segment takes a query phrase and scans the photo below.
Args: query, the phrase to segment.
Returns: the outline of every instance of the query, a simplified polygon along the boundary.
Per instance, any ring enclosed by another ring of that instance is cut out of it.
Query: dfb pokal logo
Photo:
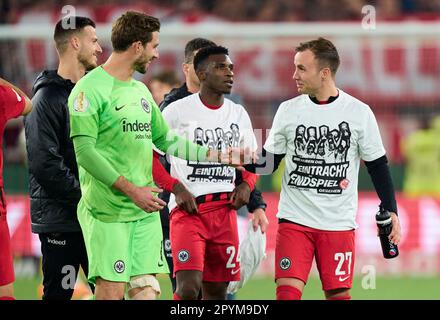
[[[121,260],[119,260],[115,262],[114,266],[114,270],[118,273],[123,273],[125,269],[125,263]]]
[[[86,112],[90,104],[84,92],[81,91],[74,100],[73,103],[73,109],[78,112]]]
[[[178,259],[179,261],[184,263],[188,261],[190,256],[188,251],[186,250],[180,250],[178,253]]]
[[[147,101],[145,100],[147,99],[142,98],[141,100],[141,104],[143,109],[146,113],[150,113],[150,107]]]
[[[281,259],[279,265],[282,270],[287,270],[291,267],[291,263],[290,259],[285,257]]]

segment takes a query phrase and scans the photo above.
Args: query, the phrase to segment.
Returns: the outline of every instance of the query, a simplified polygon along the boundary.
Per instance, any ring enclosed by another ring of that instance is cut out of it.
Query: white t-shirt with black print
[[[281,104],[276,114],[267,140],[264,147],[268,152],[276,154],[286,154],[285,159],[286,164],[282,182],[282,189],[278,209],[277,217],[310,227],[323,230],[348,230],[358,228],[355,220],[358,204],[358,176],[360,160],[373,161],[385,155],[385,151],[375,117],[369,106],[339,89],[339,97],[331,103],[319,105],[314,103],[308,95],[302,95],[286,101]]]
[[[201,100],[198,93],[196,93],[172,103],[163,110],[163,115],[169,125],[171,130],[189,140],[212,149],[222,151],[229,147],[242,148],[248,148],[254,151],[258,148],[249,115],[242,105],[237,104],[226,98],[220,108],[214,109],[207,107]],[[215,163],[206,163],[184,160],[170,155],[171,175],[183,183],[190,192],[196,197],[202,195],[220,192],[231,192],[235,187],[234,183],[235,177],[235,168]],[[176,206],[175,197],[171,194],[169,205],[170,211]]]

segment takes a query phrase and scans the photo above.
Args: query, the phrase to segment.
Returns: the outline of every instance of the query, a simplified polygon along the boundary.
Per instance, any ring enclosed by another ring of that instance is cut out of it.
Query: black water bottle
[[[376,221],[379,233],[378,236],[379,236],[383,254],[384,258],[389,259],[397,257],[399,253],[397,245],[393,244],[388,237],[391,232],[392,228],[392,221],[391,217],[390,212],[384,209],[380,206],[378,213],[376,215]]]

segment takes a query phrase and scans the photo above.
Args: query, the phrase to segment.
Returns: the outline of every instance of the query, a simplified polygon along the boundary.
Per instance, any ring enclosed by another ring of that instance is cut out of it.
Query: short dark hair
[[[71,16],[60,19],[57,23],[55,27],[54,34],[54,39],[57,50],[61,54],[65,52],[68,46],[68,42],[71,36],[75,35],[82,31],[85,27],[90,26],[96,28],[95,22],[91,19],[87,17],[77,16]]]
[[[201,68],[206,60],[212,55],[222,54],[227,55],[229,54],[228,49],[222,46],[215,46],[213,47],[207,47],[200,49],[197,53],[194,58],[194,68],[196,72]]]
[[[340,60],[339,55],[336,48],[332,42],[324,38],[320,37],[320,38],[306,42],[300,43],[300,45],[295,48],[296,52],[302,52],[306,50],[312,51],[319,63],[321,67],[329,67],[333,75],[335,75],[337,71],[340,64]]]
[[[206,47],[213,47],[217,44],[210,40],[203,38],[194,38],[187,43],[185,47],[185,55],[184,62],[187,63],[192,63],[194,58],[194,51],[196,51]]]
[[[127,50],[134,42],[141,41],[142,45],[144,45],[152,40],[152,33],[160,30],[160,22],[156,17],[150,16],[140,12],[132,11],[128,11],[116,20],[112,27],[111,40],[114,51],[119,52]]]

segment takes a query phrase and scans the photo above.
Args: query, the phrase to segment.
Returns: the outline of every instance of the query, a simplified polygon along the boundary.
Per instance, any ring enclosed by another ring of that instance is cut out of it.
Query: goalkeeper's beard
[[[133,70],[134,70],[142,74],[145,74],[146,72],[146,65],[149,61],[150,60],[140,58],[134,62],[133,65]]]

